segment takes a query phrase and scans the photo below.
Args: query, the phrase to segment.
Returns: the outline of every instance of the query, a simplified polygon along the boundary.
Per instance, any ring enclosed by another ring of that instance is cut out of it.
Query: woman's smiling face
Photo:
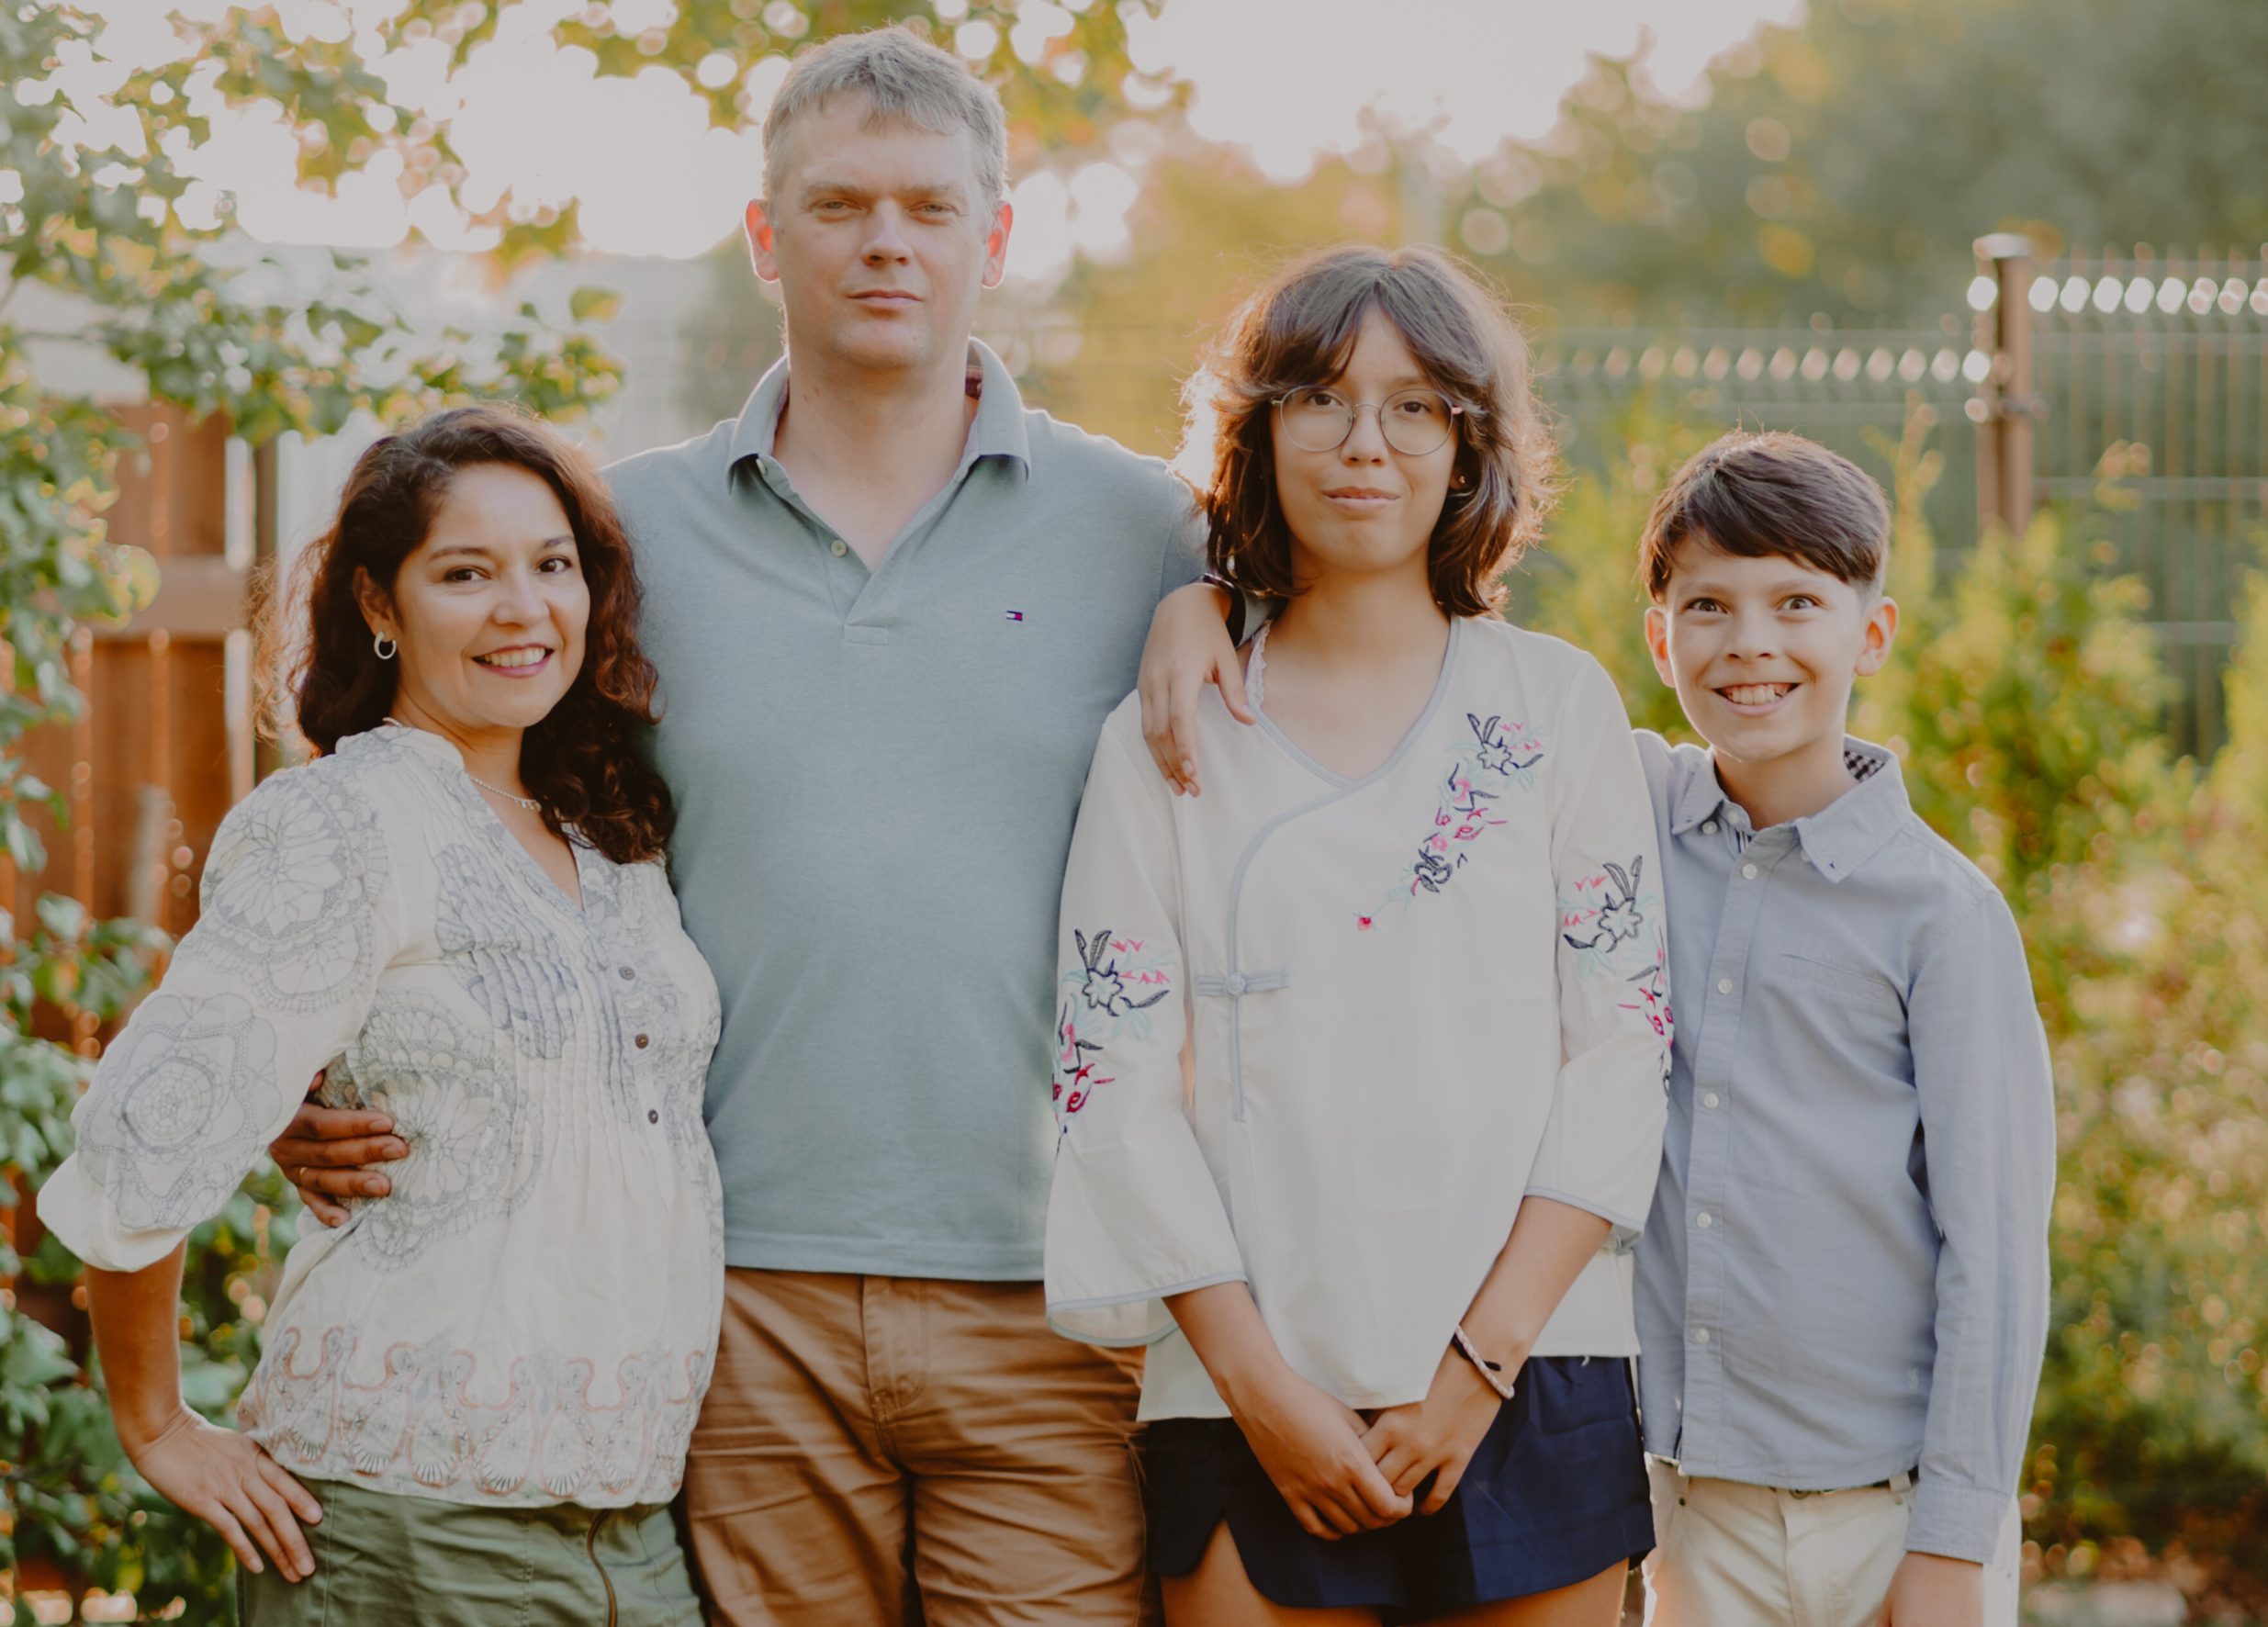
[[[1271,428],[1274,486],[1292,543],[1293,576],[1303,587],[1327,573],[1387,574],[1410,567],[1424,572],[1427,551],[1446,500],[1459,442],[1454,429],[1430,452],[1410,455],[1387,441],[1380,416],[1385,406],[1358,408],[1353,426],[1334,450],[1316,451],[1298,445],[1286,431],[1284,408],[1273,410]],[[1364,316],[1344,367],[1336,378],[1311,380],[1348,403],[1383,404],[1401,391],[1436,389],[1394,322],[1375,307]]]
[[[565,697],[583,662],[590,601],[570,523],[549,483],[525,468],[488,463],[466,467],[453,477],[426,539],[403,561],[389,593],[363,583],[362,602],[372,629],[399,642],[398,699],[459,736],[525,729],[541,721]]]

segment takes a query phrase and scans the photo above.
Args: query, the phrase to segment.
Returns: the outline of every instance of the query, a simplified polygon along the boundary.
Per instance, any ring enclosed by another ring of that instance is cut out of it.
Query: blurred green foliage
[[[2099,252],[2104,243],[2253,247],[2268,238],[2268,201],[2255,156],[2268,141],[2268,103],[2226,66],[2268,56],[2268,7],[2240,0],[1814,0],[1800,21],[1725,53],[1710,71],[1704,97],[1672,103],[1633,60],[1599,60],[1562,105],[1560,126],[1542,141],[1509,146],[1477,169],[1446,224],[1522,290],[1582,321],[1632,309],[1662,317],[1766,322],[1819,312],[1844,323],[1938,309],[1944,291],[1967,280],[1972,239],[1990,230],[2026,230],[2042,254]]]

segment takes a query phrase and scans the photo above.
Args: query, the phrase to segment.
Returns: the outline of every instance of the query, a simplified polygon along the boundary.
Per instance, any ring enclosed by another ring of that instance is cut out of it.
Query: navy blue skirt
[[[1617,1357],[1531,1359],[1446,1505],[1433,1516],[1414,1515],[1386,1528],[1325,1543],[1302,1531],[1233,1421],[1220,1419],[1163,1419],[1148,1426],[1146,1499],[1151,1568],[1162,1577],[1185,1576],[1196,1567],[1216,1527],[1226,1519],[1250,1581],[1270,1601],[1291,1608],[1364,1607],[1379,1610],[1389,1622],[1409,1621],[1568,1586],[1651,1552],[1655,1535],[1629,1363]]]

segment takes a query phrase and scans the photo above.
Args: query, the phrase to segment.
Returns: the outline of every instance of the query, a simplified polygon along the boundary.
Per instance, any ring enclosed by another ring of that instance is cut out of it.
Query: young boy
[[[1641,1394],[1658,1542],[1645,1565],[1652,1627],[1964,1627],[2016,1621],[2016,1493],[2044,1341],[2054,1126],[2049,1061],[2015,923],[1993,884],[1914,814],[1892,754],[1843,733],[1852,682],[1885,664],[1899,616],[1881,589],[1890,517],[1880,488],[1848,461],[1793,435],[1732,433],[1692,458],[1655,504],[1641,547],[1652,656],[1709,751],[1640,734],[1663,857],[1676,1026],[1663,1172],[1636,1260]]]

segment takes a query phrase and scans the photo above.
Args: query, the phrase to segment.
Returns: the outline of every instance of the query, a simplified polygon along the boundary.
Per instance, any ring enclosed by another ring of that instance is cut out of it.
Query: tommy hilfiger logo
[[[1025,613],[1019,610],[1006,610],[1005,615],[1006,620],[1016,623],[1022,623],[1025,619]]]

